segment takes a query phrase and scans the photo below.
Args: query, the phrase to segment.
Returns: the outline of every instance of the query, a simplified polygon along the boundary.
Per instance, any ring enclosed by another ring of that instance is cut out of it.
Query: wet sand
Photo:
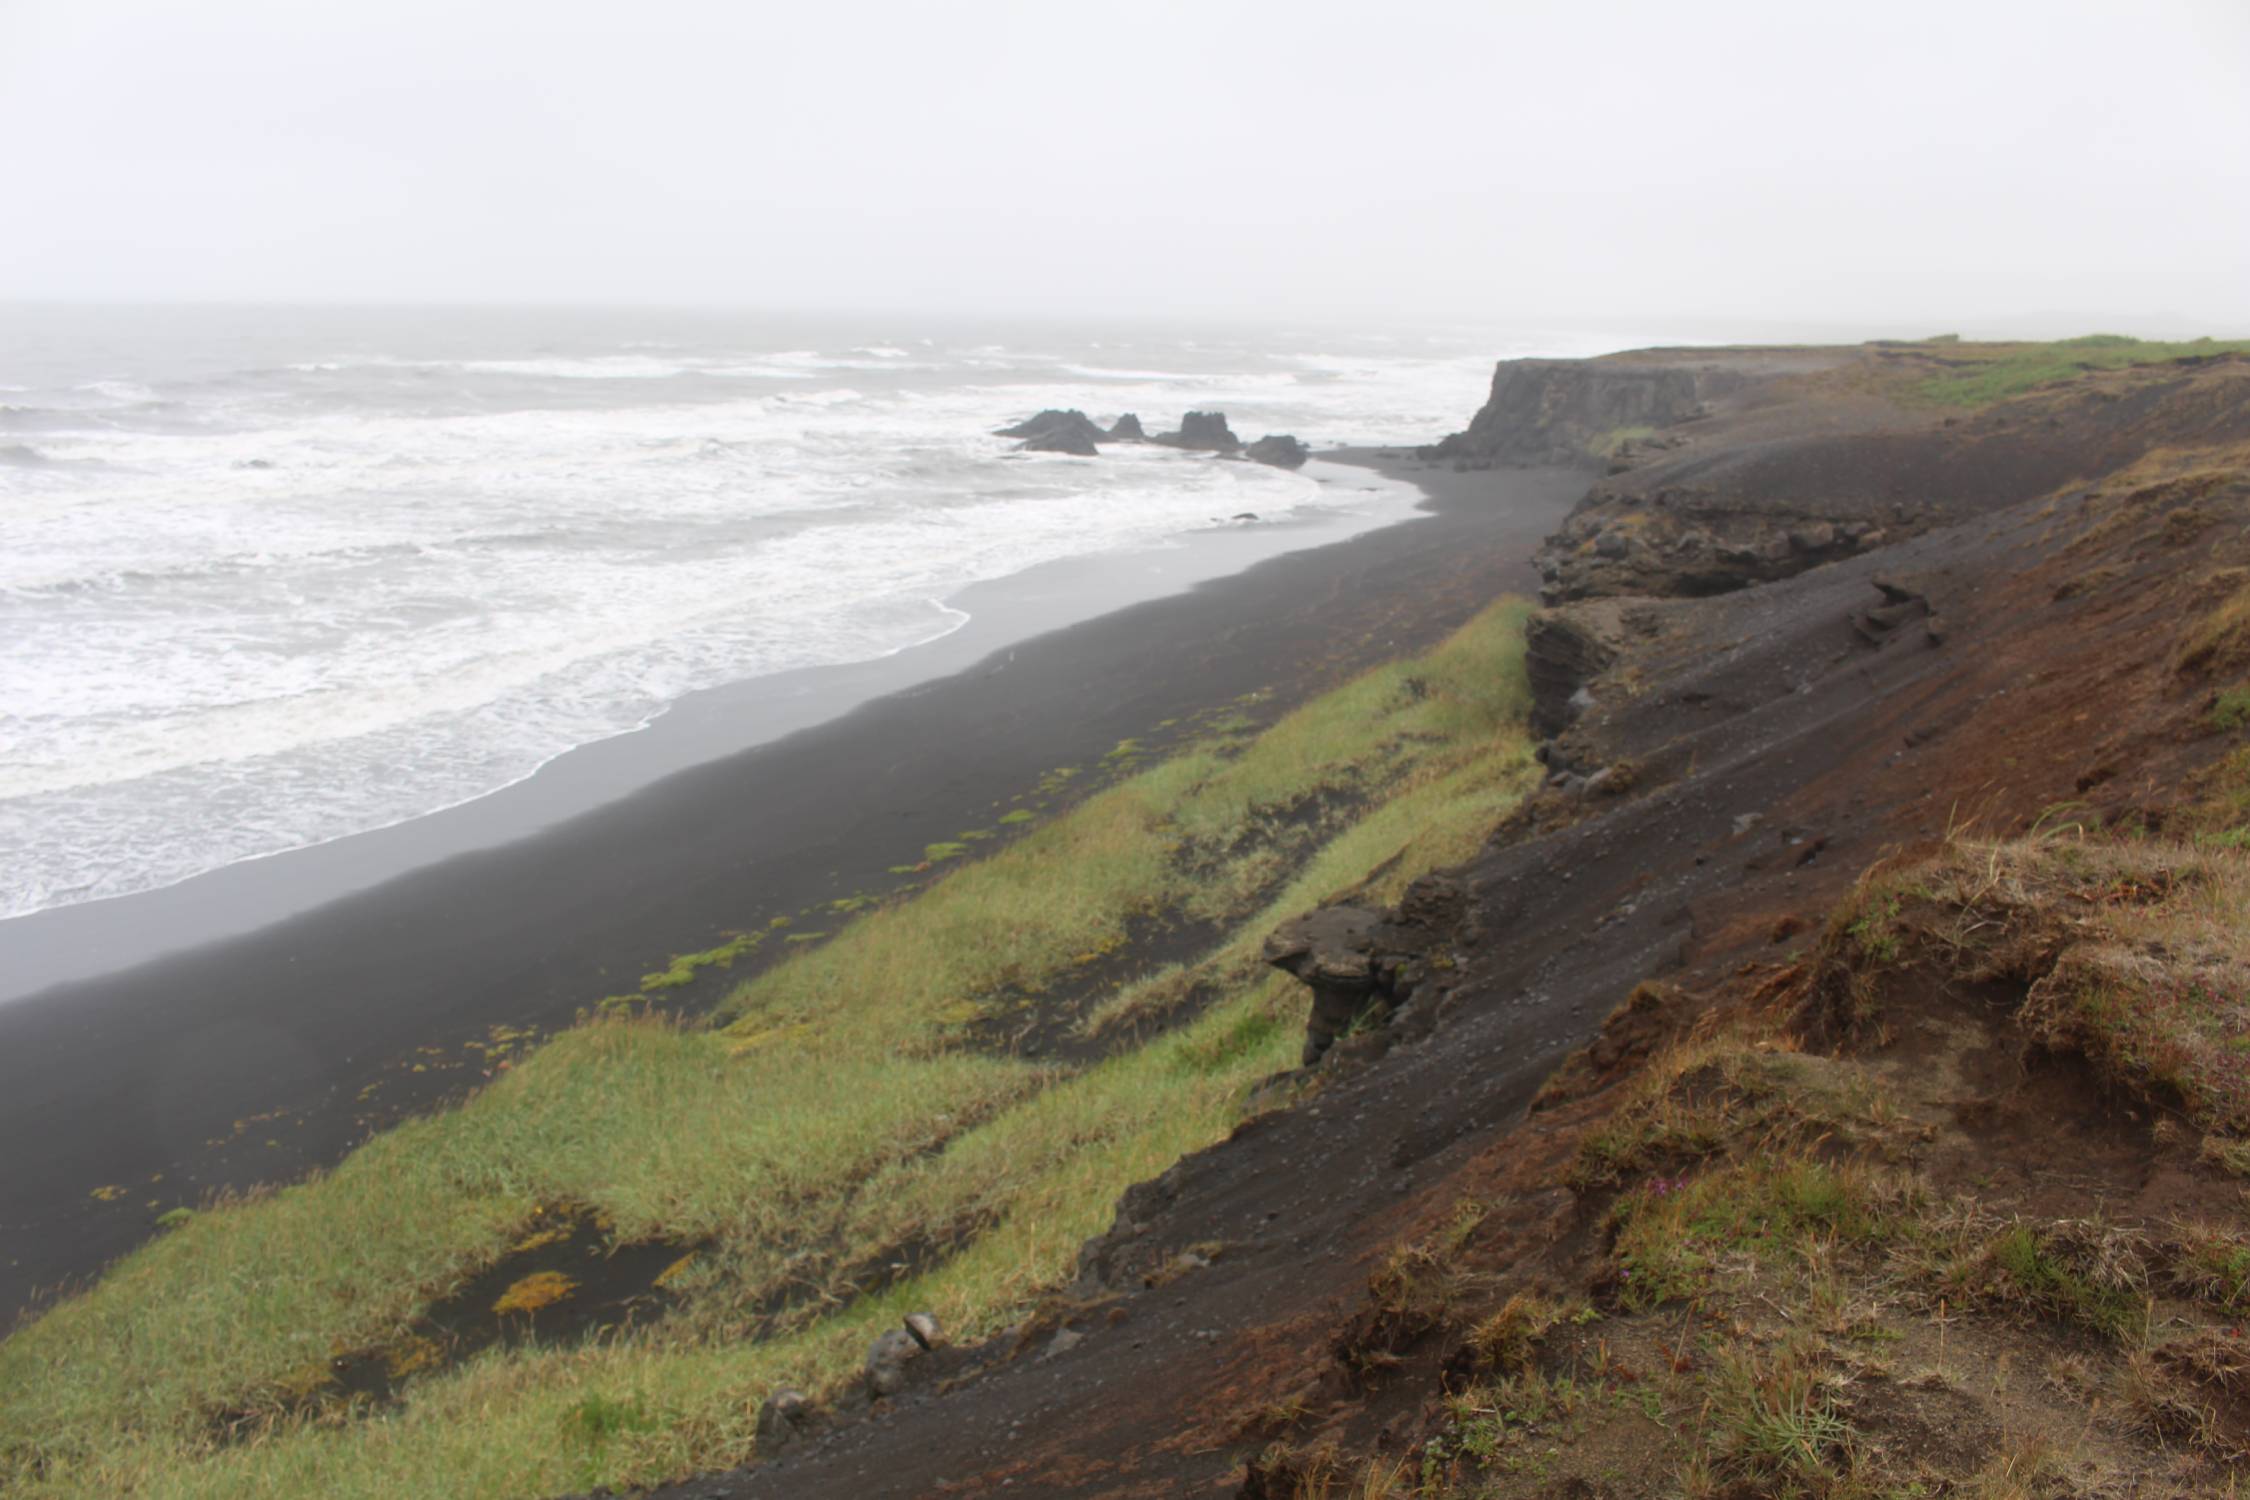
[[[236,887],[178,888],[58,923],[18,949],[4,993],[35,988],[32,973],[81,976],[0,1007],[0,1318],[92,1273],[143,1238],[159,1213],[220,1188],[287,1180],[338,1158],[371,1129],[474,1087],[508,1031],[552,1029],[666,961],[838,898],[894,889],[924,846],[981,826],[1059,767],[1089,767],[1125,738],[1155,744],[1253,693],[1267,713],[1446,633],[1499,593],[1534,589],[1530,555],[1589,483],[1575,469],[1454,474],[1409,463],[1384,466],[1430,494],[1417,519],[1234,568],[1274,547],[1252,527],[1161,554],[1039,571],[960,599],[973,623],[945,640],[882,661],[699,695],[644,732],[567,756],[509,793],[378,834],[235,868]],[[685,995],[703,1002],[750,970],[740,965]]]

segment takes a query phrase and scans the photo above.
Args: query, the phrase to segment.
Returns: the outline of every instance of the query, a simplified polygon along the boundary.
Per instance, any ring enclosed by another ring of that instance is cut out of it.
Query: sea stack
[[[1289,469],[1301,467],[1311,455],[1309,449],[1293,435],[1273,435],[1269,434],[1252,443],[1245,451],[1244,456],[1252,461]]]
[[[1099,426],[1078,410],[1047,409],[1015,426],[997,430],[997,436],[1020,438],[1019,451],[1063,453],[1078,456],[1097,456],[1099,442],[1107,436]]]

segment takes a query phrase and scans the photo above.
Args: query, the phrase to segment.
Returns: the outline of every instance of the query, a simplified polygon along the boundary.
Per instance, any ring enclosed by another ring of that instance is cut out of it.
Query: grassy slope
[[[711,1029],[610,1016],[556,1037],[463,1107],[389,1132],[311,1182],[202,1211],[0,1345],[0,1488],[32,1494],[523,1495],[656,1479],[747,1458],[757,1403],[777,1383],[831,1387],[855,1368],[873,1330],[920,1306],[968,1336],[996,1330],[1069,1275],[1080,1242],[1105,1227],[1117,1193],[1236,1124],[1248,1084],[1293,1062],[1301,999],[1254,960],[1257,940],[1280,918],[1364,882],[1381,894],[1471,852],[1529,782],[1519,604],[1501,604],[1425,657],[1377,669],[1250,738],[1221,738],[1132,777],[904,903],[879,909],[736,991]],[[664,1320],[575,1346],[500,1348],[408,1381],[401,1404],[370,1415],[327,1386],[333,1357],[397,1344],[420,1309],[498,1259],[564,1204],[591,1209],[621,1242],[671,1238],[696,1253],[668,1287],[681,1299]],[[1119,1019],[1171,1027],[1082,1068],[1051,1066],[979,1049],[980,1026],[1072,997],[1088,967],[1188,912],[1221,936],[1209,952],[1113,993],[1081,994],[1079,1032],[1099,1041]],[[885,1288],[861,1272],[912,1245],[928,1269]]]

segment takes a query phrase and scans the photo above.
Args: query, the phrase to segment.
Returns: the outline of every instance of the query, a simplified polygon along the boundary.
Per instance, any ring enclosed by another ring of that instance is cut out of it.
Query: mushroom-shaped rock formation
[[[1442,876],[1425,876],[1411,884],[1396,908],[1384,912],[1350,905],[1322,908],[1281,926],[1264,942],[1264,960],[1303,981],[1314,994],[1301,1061],[1306,1067],[1320,1061],[1339,1037],[1360,1024],[1386,1025],[1417,995],[1431,971],[1431,959],[1440,952],[1462,920],[1467,900],[1458,884]]]

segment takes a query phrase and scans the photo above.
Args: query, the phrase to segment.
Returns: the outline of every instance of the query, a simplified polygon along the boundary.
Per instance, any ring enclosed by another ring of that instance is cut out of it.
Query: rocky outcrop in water
[[[1230,429],[1224,413],[1192,411],[1185,413],[1179,430],[1158,435],[1152,441],[1177,448],[1230,454],[1240,451],[1243,445]]]
[[[1058,425],[1027,439],[1018,445],[1018,451],[1056,453],[1085,457],[1098,456],[1099,450],[1094,439],[1074,429]]]
[[[1034,451],[1053,451],[1090,454],[1096,451],[1095,446],[1108,435],[1080,410],[1047,409],[1015,426],[999,429],[995,435],[1024,439],[1024,448]]]
[[[1120,416],[1107,432],[1107,439],[1113,441],[1145,442],[1149,439],[1137,414],[1128,412]]]
[[[1294,469],[1302,466],[1310,456],[1310,450],[1293,435],[1266,435],[1248,446],[1243,456],[1253,461],[1281,468]]]

